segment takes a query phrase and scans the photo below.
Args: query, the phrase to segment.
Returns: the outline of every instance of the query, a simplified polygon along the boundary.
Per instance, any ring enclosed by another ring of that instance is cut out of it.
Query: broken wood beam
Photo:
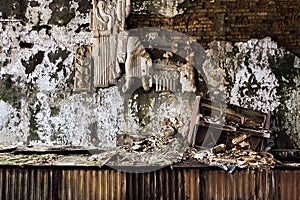
[[[236,137],[233,139],[232,140],[232,144],[236,145],[236,144],[240,143],[248,138],[250,135],[242,134],[244,135],[239,135],[241,136]]]
[[[260,130],[258,130],[246,128],[238,128],[237,132],[242,133],[249,134],[255,136],[267,138],[270,138],[271,136],[271,131],[269,130],[264,130],[266,129]]]
[[[193,109],[192,116],[191,118],[189,131],[187,141],[190,146],[194,146],[195,144],[196,137],[198,130],[197,126],[196,128],[196,123],[198,118],[200,102],[201,98],[200,96],[196,96],[196,97]]]
[[[214,123],[202,121],[197,121],[199,122],[195,123],[201,126],[204,126],[210,128],[218,129],[224,131],[234,132],[237,131],[236,127],[231,126],[227,125],[225,125]]]

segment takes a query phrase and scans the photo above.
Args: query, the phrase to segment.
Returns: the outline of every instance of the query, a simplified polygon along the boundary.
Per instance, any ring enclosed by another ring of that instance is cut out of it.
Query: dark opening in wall
[[[35,45],[33,43],[29,43],[24,41],[20,41],[19,46],[22,48],[31,48]]]

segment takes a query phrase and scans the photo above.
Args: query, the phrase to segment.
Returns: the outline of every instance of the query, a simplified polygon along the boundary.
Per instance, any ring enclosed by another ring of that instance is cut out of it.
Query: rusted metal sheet
[[[35,168],[2,168],[0,171],[0,199],[68,199],[96,199],[94,200],[103,199],[126,199],[125,193],[126,185],[126,175],[122,172],[114,170],[81,169],[55,169],[49,168],[45,169]]]
[[[0,170],[0,199],[99,199],[103,200],[108,199],[221,199],[287,199],[291,200],[300,198],[300,169],[276,169],[268,171],[248,170],[237,170],[232,174],[216,168],[198,167],[175,167],[172,169],[168,167],[157,171],[145,173],[126,173],[111,169],[58,167],[38,168],[26,167],[22,168],[16,167],[2,167]]]

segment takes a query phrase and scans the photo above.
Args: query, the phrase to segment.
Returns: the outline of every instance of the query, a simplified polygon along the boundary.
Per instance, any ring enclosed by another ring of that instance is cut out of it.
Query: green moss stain
[[[14,107],[14,108],[19,109],[20,109],[21,103],[20,101],[23,95],[21,91],[23,90],[20,87],[16,86],[14,81],[12,80],[12,76],[8,75],[6,75],[2,78],[4,79],[0,79],[0,99],[6,102]]]
[[[299,118],[299,107],[298,110],[296,105],[299,100],[296,96],[294,99],[293,95],[299,91],[299,84],[296,83],[300,81],[300,69],[294,67],[295,59],[295,55],[289,53],[284,50],[281,55],[275,57],[270,55],[268,60],[269,60],[272,71],[275,75],[279,82],[279,87],[277,88],[280,98],[280,105],[276,111],[274,116],[274,120],[277,128],[275,129],[278,136],[276,141],[277,147],[282,148],[286,148],[299,147],[300,142],[300,138],[298,134],[297,125],[297,118]],[[291,102],[289,104],[286,102]]]
[[[295,57],[296,56],[287,52],[283,52],[283,54],[284,55],[275,57],[269,56],[268,59],[270,63],[270,66],[277,79],[279,80],[281,86],[285,86],[280,88],[286,90],[287,88],[292,89],[296,89],[296,85],[295,80],[300,74],[300,69],[294,67]],[[284,94],[284,91],[280,90],[281,93]]]
[[[150,115],[151,104],[152,100],[158,97],[158,94],[155,92],[151,90],[150,92],[145,92],[142,88],[138,88],[133,94],[131,98],[130,105],[129,104],[131,114],[137,117],[137,123],[142,127],[147,126],[145,125],[149,124],[151,116]]]

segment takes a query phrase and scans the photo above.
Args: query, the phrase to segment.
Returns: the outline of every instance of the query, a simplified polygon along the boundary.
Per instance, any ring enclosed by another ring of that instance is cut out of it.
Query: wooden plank
[[[219,129],[225,131],[233,132],[237,130],[236,127],[230,126],[229,125],[225,125],[213,123],[203,121],[199,121],[195,124],[201,125],[199,126],[211,127],[209,128]]]
[[[13,153],[16,154],[27,154],[25,155],[32,154],[56,154],[60,155],[79,154],[101,153],[105,151],[100,149],[94,148],[87,148],[80,146],[54,146],[54,147],[44,145],[46,146],[22,146],[17,148]]]
[[[267,130],[257,130],[246,128],[238,128],[237,132],[248,134],[255,136],[267,138],[270,138],[271,134],[271,131]]]
[[[194,106],[193,108],[192,117],[190,123],[190,127],[188,135],[188,140],[187,140],[189,145],[192,146],[196,145],[195,144],[195,140],[197,132],[195,125],[197,118],[197,117],[199,113],[199,108],[201,97],[199,96],[197,96],[195,100]]]

